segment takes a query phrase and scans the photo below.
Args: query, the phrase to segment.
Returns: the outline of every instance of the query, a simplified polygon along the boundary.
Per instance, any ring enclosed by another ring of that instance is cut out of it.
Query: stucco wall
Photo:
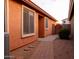
[[[35,39],[36,41],[36,36],[37,38],[36,34],[32,36],[28,37],[22,38],[22,4],[20,4],[14,1],[10,0],[9,3],[9,27],[10,41],[10,50],[12,50],[22,46],[29,43],[34,41]],[[37,26],[36,24],[35,27],[35,33],[37,33],[37,28],[36,30]],[[35,24],[37,21],[36,20],[36,16],[35,19]],[[36,14],[35,13],[35,15],[36,15]]]
[[[45,28],[45,36],[51,35],[54,34],[55,30],[54,32],[55,27],[54,29],[55,23],[53,20],[49,19],[48,22],[48,29]],[[53,27],[52,28],[52,26],[53,26]]]
[[[9,45],[10,43],[10,50],[12,50],[27,44],[32,42],[36,40],[38,37],[38,28],[39,30],[38,25],[38,14],[39,13],[35,12],[35,20],[34,18],[35,22],[34,25],[35,23],[35,35],[27,37],[24,37],[23,39],[22,34],[22,4],[19,3],[15,1],[11,0],[9,0],[9,23],[8,21],[9,27],[9,31],[10,37],[9,35],[10,38],[9,43],[10,41]],[[52,24],[56,24],[55,23],[54,21],[49,19],[48,22],[48,29],[47,31],[44,26],[43,28],[45,31],[44,30],[44,35],[47,36],[51,34],[52,34]],[[42,23],[44,24],[45,22]],[[43,22],[44,20],[45,20],[44,18]],[[54,32],[54,31],[53,30],[53,32]]]
[[[74,15],[71,19],[71,37],[74,38]]]

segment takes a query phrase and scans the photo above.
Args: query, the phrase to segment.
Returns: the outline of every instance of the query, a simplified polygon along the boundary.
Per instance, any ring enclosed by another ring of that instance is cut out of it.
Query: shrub
[[[60,39],[69,39],[70,31],[68,29],[64,29],[64,28],[60,30],[59,35]]]

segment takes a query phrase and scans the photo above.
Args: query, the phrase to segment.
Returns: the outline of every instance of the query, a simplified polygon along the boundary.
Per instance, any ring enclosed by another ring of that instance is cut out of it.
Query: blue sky
[[[47,12],[52,16],[56,18],[58,21],[59,19],[59,21],[68,17],[69,4],[69,0],[30,0],[33,2]]]

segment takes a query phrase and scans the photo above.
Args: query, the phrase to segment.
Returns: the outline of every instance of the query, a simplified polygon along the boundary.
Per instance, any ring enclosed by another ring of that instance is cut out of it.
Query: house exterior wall
[[[26,37],[22,37],[22,4],[17,2],[13,0],[9,0],[8,4],[9,4],[8,8],[9,6],[9,22],[8,20],[9,28],[9,39],[10,51],[25,45],[30,43],[36,40],[37,40],[38,36],[38,28],[39,30],[38,25],[38,13],[37,12],[33,13],[35,14],[35,18],[34,16],[35,20],[34,18],[35,24],[34,22],[35,30],[35,35],[30,36]],[[48,30],[45,30],[45,26],[44,28],[45,32],[44,33],[45,36],[52,34],[52,24],[56,23],[54,21],[49,19],[48,22]],[[34,9],[34,11],[35,11],[35,10]],[[44,22],[43,21],[43,23],[44,23]]]
[[[10,39],[10,50],[12,50],[22,46],[29,43],[34,41],[35,39],[36,41],[36,29],[37,31],[36,26],[37,28],[36,23],[36,19],[34,19],[35,21],[35,35],[23,38],[22,37],[22,4],[20,4],[14,1],[10,0],[9,3],[9,29],[10,37],[9,35]],[[35,18],[36,18],[36,17],[35,16]]]
[[[71,21],[71,37],[74,38],[74,16],[72,16]]]
[[[71,26],[71,35],[70,35],[73,40],[74,40],[74,0],[70,0],[69,9],[68,19],[69,19]]]
[[[55,27],[55,22],[53,20],[49,19],[48,20],[48,28],[46,29],[45,27],[45,36],[52,35],[54,35],[52,34],[56,31],[52,30],[56,28],[52,27],[53,24]]]

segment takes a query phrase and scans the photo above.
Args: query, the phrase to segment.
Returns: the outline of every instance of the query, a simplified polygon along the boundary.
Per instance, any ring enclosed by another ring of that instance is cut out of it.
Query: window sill
[[[23,33],[22,38],[29,37],[35,35],[35,33],[30,33],[32,34],[24,34]]]
[[[48,31],[48,28],[46,28],[46,31]]]

